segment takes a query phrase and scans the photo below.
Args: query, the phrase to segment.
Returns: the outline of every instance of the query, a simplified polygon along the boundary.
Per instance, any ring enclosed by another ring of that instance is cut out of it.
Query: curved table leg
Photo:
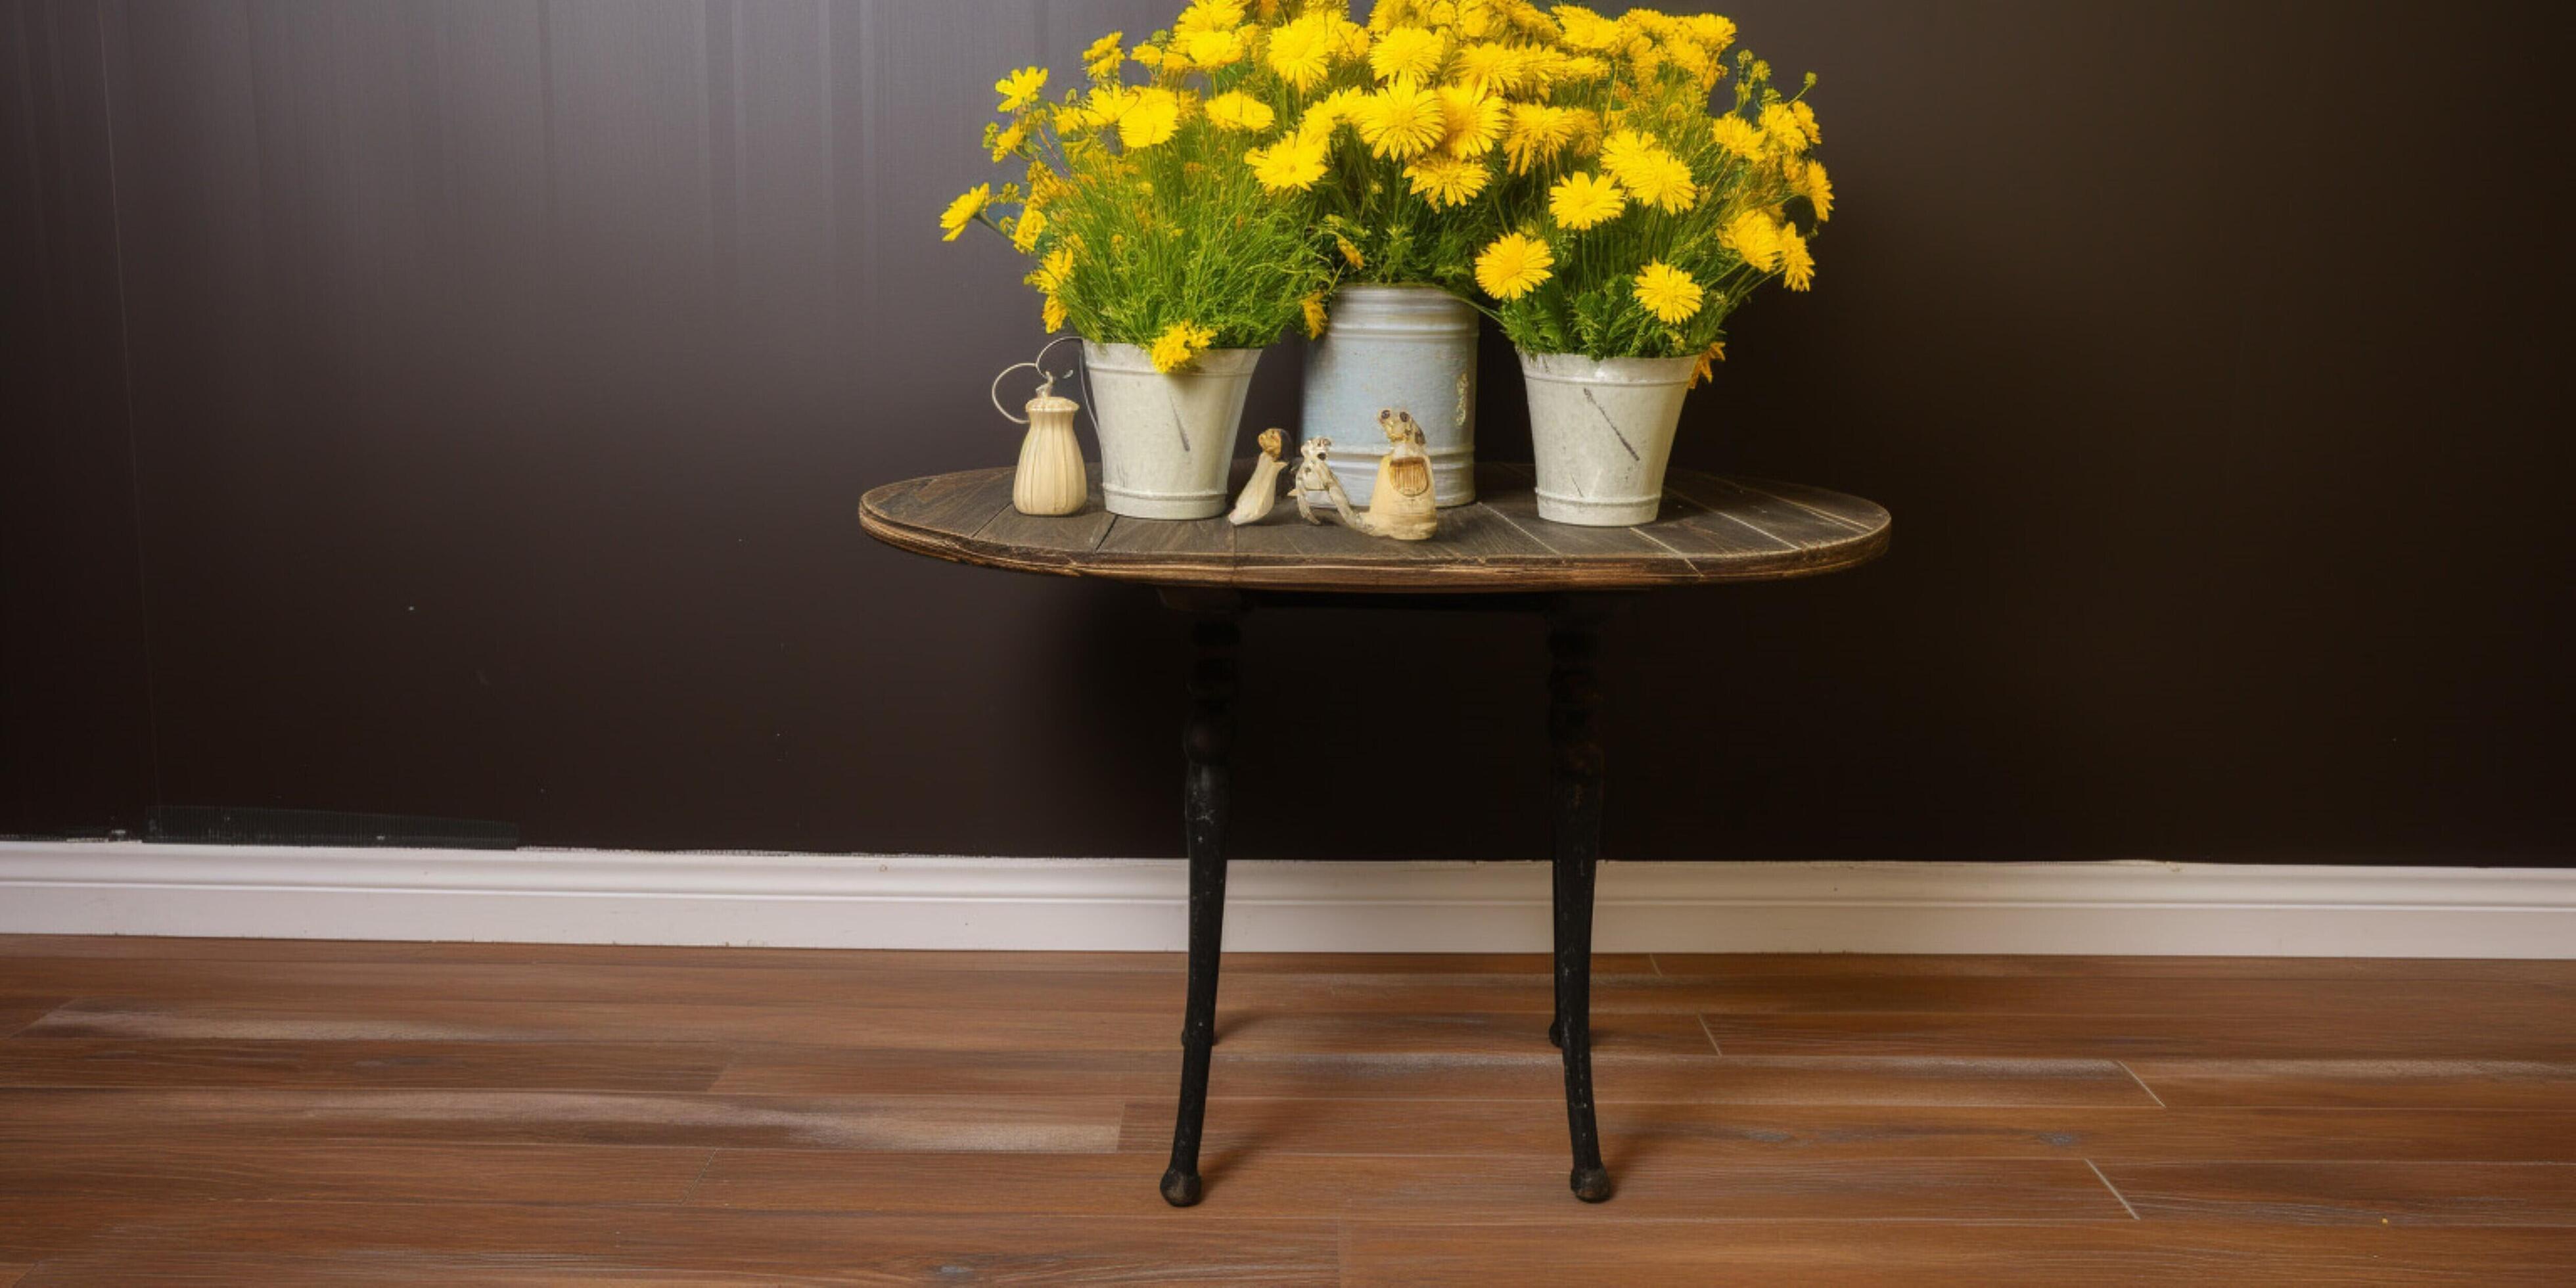
[[[1233,614],[1200,617],[1191,627],[1197,652],[1189,684],[1190,710],[1185,731],[1185,837],[1189,863],[1188,974],[1183,1033],[1183,1072],[1170,1162],[1159,1189],[1172,1206],[1186,1207],[1199,1202],[1203,1191],[1198,1162],[1214,1038],[1214,1013],[1220,963],[1226,877],[1222,841],[1228,806],[1231,717],[1228,706],[1235,690],[1235,650],[1240,631]]]
[[[1595,724],[1598,690],[1594,661],[1598,647],[1598,626],[1607,605],[1567,599],[1549,612],[1551,661],[1549,731],[1553,757],[1554,851],[1554,939],[1555,1021],[1549,1034],[1562,1051],[1572,1155],[1570,1186],[1577,1197],[1593,1204],[1610,1198],[1613,1186],[1601,1159],[1596,1125],[1589,1043],[1589,979],[1595,875],[1601,842],[1604,759]]]

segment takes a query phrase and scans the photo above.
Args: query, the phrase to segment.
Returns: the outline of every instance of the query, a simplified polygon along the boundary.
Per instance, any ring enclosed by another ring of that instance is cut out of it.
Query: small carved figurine
[[[1380,411],[1377,421],[1392,445],[1379,464],[1372,497],[1361,530],[1400,540],[1422,540],[1433,536],[1438,523],[1430,458],[1426,452],[1424,432],[1408,412],[1389,409]]]
[[[1300,516],[1309,524],[1321,524],[1310,501],[1313,493],[1323,492],[1348,526],[1365,531],[1362,522],[1354,513],[1347,495],[1325,459],[1333,443],[1327,438],[1314,438],[1300,444],[1301,462],[1293,476],[1292,487]]]
[[[1285,467],[1282,451],[1284,440],[1283,431],[1274,427],[1263,431],[1258,437],[1261,454],[1247,483],[1228,517],[1231,524],[1239,526],[1258,522],[1270,513],[1278,497],[1278,476]]]

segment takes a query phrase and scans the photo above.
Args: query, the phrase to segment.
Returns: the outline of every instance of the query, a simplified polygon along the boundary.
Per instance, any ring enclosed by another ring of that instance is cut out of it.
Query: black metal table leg
[[[1569,598],[1552,607],[1548,613],[1551,656],[1549,730],[1553,756],[1555,1021],[1550,1034],[1562,1051],[1572,1155],[1570,1187],[1580,1200],[1598,1203],[1612,1196],[1611,1180],[1601,1160],[1595,1116],[1589,1043],[1589,981],[1595,873],[1601,845],[1604,758],[1596,727],[1598,627],[1608,604]]]
[[[1232,613],[1199,616],[1191,625],[1196,654],[1189,683],[1190,708],[1185,731],[1185,839],[1189,863],[1188,976],[1183,1033],[1183,1073],[1170,1162],[1159,1187],[1167,1203],[1184,1207],[1197,1203],[1204,1193],[1198,1163],[1214,1039],[1214,1011],[1220,964],[1226,878],[1223,836],[1228,807],[1231,716],[1228,706],[1236,688],[1235,653],[1240,630]]]

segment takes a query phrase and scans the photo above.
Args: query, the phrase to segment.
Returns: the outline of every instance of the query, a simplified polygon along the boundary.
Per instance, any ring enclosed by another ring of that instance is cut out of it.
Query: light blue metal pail
[[[1301,431],[1304,438],[1327,437],[1335,444],[1327,459],[1355,505],[1369,503],[1379,460],[1389,446],[1376,420],[1382,408],[1408,411],[1424,430],[1433,470],[1435,501],[1442,507],[1474,501],[1474,415],[1478,314],[1467,303],[1433,286],[1343,286],[1332,299],[1327,333],[1311,347],[1305,374]]]

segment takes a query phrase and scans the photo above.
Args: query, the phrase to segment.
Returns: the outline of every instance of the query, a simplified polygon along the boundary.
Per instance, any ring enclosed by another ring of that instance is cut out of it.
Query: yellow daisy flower
[[[1811,202],[1817,222],[1829,220],[1834,200],[1833,189],[1825,167],[1821,162],[1808,161],[1801,172],[1793,178],[1792,187]]]
[[[1758,156],[1762,149],[1762,131],[1742,117],[1731,113],[1717,118],[1712,124],[1713,140],[1725,151],[1737,157],[1749,160]]]
[[[940,225],[944,232],[943,241],[955,241],[968,225],[989,205],[992,195],[991,184],[979,185],[953,200],[940,215]]]
[[[1062,330],[1068,319],[1068,312],[1066,307],[1056,295],[1048,294],[1043,296],[1042,309],[1042,322],[1046,331],[1051,332]]]
[[[1767,214],[1757,210],[1742,213],[1722,231],[1719,239],[1721,244],[1733,250],[1748,264],[1758,271],[1768,273],[1777,267],[1780,255],[1778,228]]]
[[[1319,291],[1307,295],[1301,302],[1304,326],[1308,339],[1319,338],[1326,328],[1328,320],[1324,294]]]
[[[1301,93],[1310,90],[1328,75],[1338,38],[1331,25],[1330,14],[1310,14],[1284,26],[1271,33],[1266,56],[1267,64],[1277,75]]]
[[[1242,60],[1246,51],[1241,33],[1229,29],[1199,31],[1175,38],[1183,54],[1193,66],[1205,70],[1220,69]]]
[[[1510,123],[1504,137],[1503,145],[1514,173],[1521,174],[1551,160],[1576,137],[1580,119],[1576,110],[1542,104],[1518,103],[1510,107]]]
[[[1519,233],[1510,233],[1490,244],[1475,260],[1475,279],[1487,293],[1501,300],[1516,300],[1528,294],[1549,278],[1554,261],[1551,249],[1545,241]]]
[[[1447,132],[1446,119],[1436,94],[1409,80],[1400,80],[1371,95],[1356,107],[1354,122],[1373,154],[1381,158],[1410,159],[1441,143]]]
[[[1305,191],[1321,178],[1327,169],[1328,146],[1326,140],[1300,134],[1283,138],[1266,147],[1252,149],[1245,156],[1266,192]]]
[[[1600,153],[1602,166],[1611,176],[1632,189],[1639,186],[1647,162],[1662,151],[1660,144],[1651,136],[1637,130],[1623,128],[1613,132],[1602,143]]]
[[[1607,50],[1626,39],[1617,23],[1585,7],[1567,5],[1555,7],[1554,16],[1562,26],[1564,43],[1573,48],[1588,50]]]
[[[1229,91],[1208,100],[1205,106],[1208,119],[1220,129],[1259,132],[1267,130],[1275,122],[1275,112],[1267,104],[1239,91]]]
[[[1114,80],[1126,59],[1121,44],[1123,31],[1113,31],[1100,38],[1087,48],[1082,56],[1086,73],[1095,82]]]
[[[1762,135],[1767,148],[1782,155],[1792,155],[1802,152],[1808,144],[1809,140],[1797,115],[1788,105],[1776,102],[1763,109],[1761,116]]]
[[[1048,70],[1040,67],[1030,67],[1012,73],[996,83],[994,88],[1001,96],[998,112],[1016,112],[1039,101],[1049,76]]]
[[[1660,320],[1668,324],[1678,324],[1696,315],[1703,303],[1703,290],[1688,273],[1658,261],[1650,264],[1635,277],[1634,297]]]
[[[1481,156],[1492,148],[1503,132],[1507,112],[1501,99],[1457,86],[1442,86],[1437,91],[1446,128],[1445,148],[1453,157],[1464,158]]]
[[[1481,41],[1459,50],[1455,79],[1462,85],[1482,93],[1506,93],[1522,88],[1533,76],[1540,64],[1540,52],[1525,46],[1497,41]]]
[[[1047,222],[1044,212],[1037,208],[1031,207],[1024,209],[1012,231],[1012,240],[1014,247],[1024,254],[1033,250]]]
[[[1569,175],[1551,187],[1549,197],[1550,213],[1560,227],[1571,230],[1589,229],[1616,217],[1625,209],[1626,195],[1614,182],[1589,172],[1579,172]]]
[[[1346,237],[1336,234],[1335,238],[1337,249],[1351,269],[1360,270],[1366,267],[1366,257],[1358,246]]]
[[[1378,38],[1368,55],[1371,70],[1378,81],[1390,81],[1408,77],[1418,80],[1427,80],[1437,75],[1446,60],[1445,40],[1438,32],[1410,26],[1394,28]]]
[[[1149,358],[1157,371],[1167,373],[1186,366],[1213,344],[1216,335],[1212,330],[1184,321],[1172,325],[1154,339],[1149,346]]]
[[[1658,150],[1631,167],[1622,180],[1639,201],[1654,205],[1670,214],[1687,210],[1696,203],[1699,195],[1687,163],[1667,152]]]
[[[1180,116],[1180,99],[1170,89],[1148,88],[1139,91],[1117,120],[1121,142],[1130,149],[1150,147],[1168,140],[1177,132]]]
[[[1070,247],[1059,247],[1049,253],[1025,279],[1027,283],[1048,294],[1059,293],[1068,280],[1073,267],[1074,253]]]
[[[1403,171],[1414,194],[1424,196],[1436,207],[1452,207],[1462,205],[1482,191],[1492,176],[1479,160],[1448,157],[1435,157],[1406,166]]]
[[[1173,30],[1177,34],[1187,34],[1215,30],[1231,30],[1243,22],[1245,6],[1244,0],[1194,0],[1175,21]]]
[[[1777,240],[1784,282],[1789,289],[1803,292],[1811,289],[1816,265],[1805,241],[1794,229],[1784,226],[1778,232]]]

